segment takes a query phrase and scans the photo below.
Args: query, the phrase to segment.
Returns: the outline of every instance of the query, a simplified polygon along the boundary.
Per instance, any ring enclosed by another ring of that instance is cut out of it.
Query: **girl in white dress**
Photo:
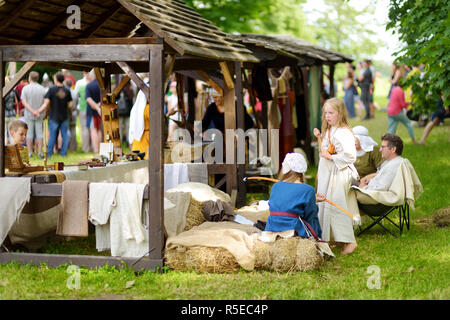
[[[324,196],[329,200],[337,204],[352,214],[354,219],[335,207],[325,202],[319,203],[319,219],[322,230],[322,239],[326,241],[332,241],[344,244],[342,254],[347,254],[351,253],[356,249],[357,245],[353,229],[353,221],[359,221],[359,211],[355,193],[350,188],[353,179],[358,179],[358,174],[356,169],[353,164],[356,159],[355,139],[347,120],[345,104],[341,99],[336,98],[332,98],[325,101],[322,114],[322,133],[315,127],[314,134],[321,142],[320,149],[320,158],[317,176],[318,180],[317,187],[317,193]]]

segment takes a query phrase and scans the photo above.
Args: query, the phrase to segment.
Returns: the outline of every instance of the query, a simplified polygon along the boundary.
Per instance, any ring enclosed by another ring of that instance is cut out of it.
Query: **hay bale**
[[[279,272],[289,272],[295,270],[296,262],[296,256],[297,252],[296,248],[297,244],[297,238],[287,238],[285,239],[281,238],[272,243],[269,249],[270,254],[272,261],[271,270]]]
[[[270,253],[270,243],[264,242],[259,240],[255,240],[253,248],[253,253],[255,256],[255,269],[260,270],[271,270],[272,260]]]
[[[185,250],[173,249],[165,251],[166,265],[170,268],[179,271],[194,271],[204,273],[231,273],[239,270],[240,266],[232,254],[227,249],[212,247],[192,247],[188,248],[182,248]]]
[[[278,239],[274,242],[269,243],[256,240],[254,245],[253,252],[255,256],[255,269],[281,272],[304,271],[317,269],[323,262],[323,258],[317,249],[314,243],[310,240],[297,237],[291,238],[282,238]]]
[[[187,211],[186,218],[186,225],[183,231],[190,230],[192,227],[197,226],[206,221],[202,213],[203,203],[210,200],[214,201],[221,200],[231,204],[231,199],[229,195],[217,189],[213,188],[208,185],[202,183],[194,182],[189,182],[187,183],[179,184],[179,185],[166,191],[167,193],[174,192],[187,192],[191,194],[191,200]]]
[[[317,269],[324,261],[324,259],[317,249],[315,243],[311,240],[299,238],[297,242],[296,253],[295,271],[305,271]]]
[[[450,224],[450,207],[444,207],[439,210],[434,214],[432,216],[432,220],[435,225],[440,228],[448,227]]]

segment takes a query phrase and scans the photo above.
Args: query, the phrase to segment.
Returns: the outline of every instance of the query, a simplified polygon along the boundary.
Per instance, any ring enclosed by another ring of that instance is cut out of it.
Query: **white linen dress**
[[[322,149],[327,151],[329,144],[329,139],[328,135],[330,132],[331,142],[335,148],[336,154],[332,155],[332,161],[321,157],[320,158],[317,176],[318,180],[317,193],[322,194],[329,200],[339,205],[351,213],[354,217],[359,217],[359,211],[355,192],[350,189],[352,179],[358,179],[357,171],[353,164],[356,159],[356,153],[355,142],[353,134],[349,129],[332,127],[325,135],[322,140]],[[356,242],[353,229],[353,219],[344,212],[332,205],[326,202],[318,202],[319,210],[319,219],[322,230],[322,239],[326,241],[334,241],[347,243]]]

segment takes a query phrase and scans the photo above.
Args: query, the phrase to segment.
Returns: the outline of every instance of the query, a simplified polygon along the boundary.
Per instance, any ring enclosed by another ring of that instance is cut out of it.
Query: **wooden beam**
[[[148,89],[150,97],[149,106],[150,106],[149,141],[151,141],[148,151],[150,155],[149,164],[149,184],[150,188],[149,197],[149,215],[148,219],[149,223],[149,247],[155,249],[149,253],[149,259],[162,259],[164,247],[164,200],[164,156],[163,147],[164,143],[163,138],[164,119],[163,112],[164,105],[163,78],[163,49],[159,50],[152,50],[150,53],[151,57],[149,65],[150,72],[149,76],[151,89]]]
[[[199,75],[205,79],[204,81],[209,85],[215,90],[222,95],[223,95],[223,89],[205,72],[201,70],[196,70],[196,71]]]
[[[0,50],[3,50],[4,56],[4,61],[8,62],[23,61],[30,61],[43,62],[54,61],[77,62],[87,62],[124,61],[149,61],[149,50],[156,49],[164,46],[160,44],[112,45],[110,45],[16,45],[0,46]]]
[[[26,75],[31,69],[35,66],[36,62],[26,62],[19,71],[15,74],[14,78],[3,87],[3,85],[2,84],[3,89],[2,93],[2,97],[5,98]]]
[[[236,76],[235,94],[236,98],[236,111],[237,129],[242,129],[245,133],[245,113],[244,108],[242,90],[243,92],[242,75],[242,67],[240,62],[234,62],[234,68]],[[237,184],[238,190],[237,199],[237,207],[243,207],[246,203],[246,183],[240,183],[245,176],[245,164],[239,163],[237,165]],[[237,150],[241,150],[242,146],[237,146]],[[246,149],[246,144],[244,138],[244,144],[243,148]]]
[[[105,91],[105,87],[104,78],[101,71],[99,67],[95,67],[94,70],[96,78],[97,81],[101,91]]]
[[[228,66],[228,63],[226,62],[219,62],[220,67],[225,80],[225,82],[228,88],[230,89],[234,89],[234,81]]]
[[[132,38],[120,37],[118,38],[82,38],[74,39],[52,40],[47,41],[43,44],[52,44],[59,45],[76,44],[93,45],[104,44],[104,45],[117,44],[131,45],[138,44],[158,44],[158,37],[140,37]]]
[[[0,32],[7,28],[8,26],[19,18],[21,14],[28,10],[29,6],[30,8],[36,0],[27,0],[25,1],[21,1],[21,2],[13,12],[13,13],[6,18],[7,19],[2,19],[2,22],[0,28]]]
[[[126,75],[128,75],[131,79],[137,86],[137,87],[143,91],[146,96],[148,102],[149,100],[150,102],[149,88],[145,83],[134,71],[126,62],[122,61],[117,61],[116,64],[124,71]]]
[[[92,269],[96,269],[100,268],[106,264],[121,269],[125,267],[129,267],[136,271],[139,271],[143,269],[157,271],[163,266],[163,259],[151,259],[147,257],[143,257],[142,259],[136,258],[102,256],[80,255],[45,254],[33,253],[12,253],[0,252],[0,263],[16,262],[38,266],[44,263],[50,267],[57,267],[64,264],[71,264],[86,267]]]
[[[127,75],[125,75],[122,80],[115,89],[113,93],[114,97],[117,97],[125,86],[127,85],[130,80],[130,77]]]
[[[235,94],[234,89],[228,88],[224,88],[224,103],[225,111],[224,115],[225,121],[225,145],[226,165],[227,163],[226,170],[227,184],[226,189],[227,193],[231,195],[232,190],[236,187],[237,181],[236,151],[236,140],[235,138],[236,120]]]
[[[168,55],[168,56],[165,63],[164,72],[164,84],[163,88],[164,90],[168,87],[167,86],[170,76],[173,72],[174,64],[175,66],[176,55]]]
[[[82,33],[81,37],[83,38],[87,38],[91,36],[101,28],[105,22],[119,11],[122,7],[117,1],[107,12],[101,15],[101,18],[96,21],[88,28]]]

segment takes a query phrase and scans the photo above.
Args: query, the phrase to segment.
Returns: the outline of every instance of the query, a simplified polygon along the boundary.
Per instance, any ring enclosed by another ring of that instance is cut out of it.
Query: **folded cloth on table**
[[[96,247],[98,251],[104,251],[111,248],[109,219],[112,211],[116,204],[116,195],[118,184],[114,183],[90,183],[89,190],[89,220],[95,225],[96,235]]]
[[[30,178],[8,177],[2,177],[0,180],[0,188],[2,196],[2,201],[0,201],[0,245],[2,244],[15,221],[18,219],[21,212],[27,202],[29,202],[31,194],[31,182]]]
[[[88,189],[89,181],[67,181],[67,180],[62,183],[61,210],[59,216],[56,234],[63,236],[86,237],[88,236]]]

